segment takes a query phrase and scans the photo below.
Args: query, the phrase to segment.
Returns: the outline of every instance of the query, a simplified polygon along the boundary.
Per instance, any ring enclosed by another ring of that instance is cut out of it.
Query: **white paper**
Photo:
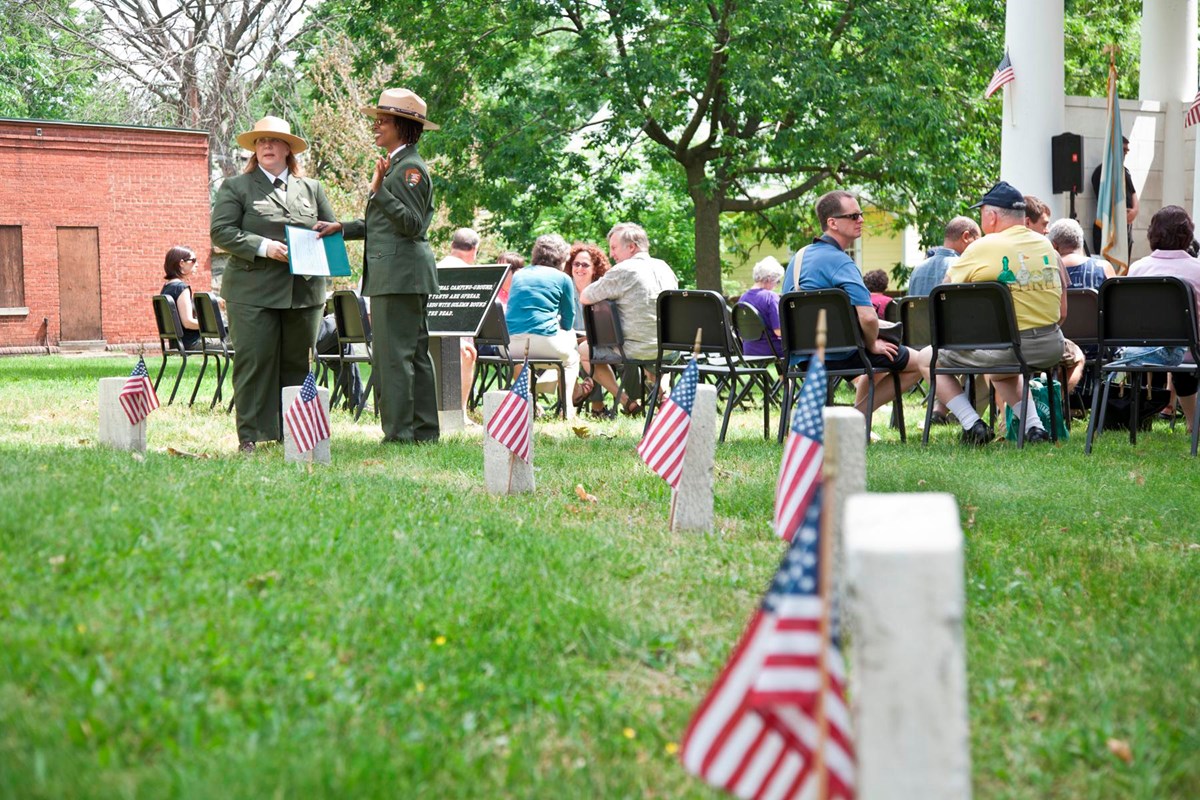
[[[330,269],[324,243],[319,239],[315,230],[300,227],[288,226],[288,256],[292,272],[297,275],[330,276]]]

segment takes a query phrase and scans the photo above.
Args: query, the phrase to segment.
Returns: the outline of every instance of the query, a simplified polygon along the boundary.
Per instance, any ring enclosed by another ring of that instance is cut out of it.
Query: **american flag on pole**
[[[683,739],[680,754],[686,770],[740,798],[830,798],[853,799],[856,773],[850,714],[845,699],[845,677],[836,615],[831,622],[831,639],[823,649],[821,639],[822,598],[819,594],[821,488],[819,484],[767,594],[726,666],[694,716]],[[818,701],[824,684],[824,762],[826,789],[823,793],[814,756],[822,739]],[[823,679],[820,663],[823,650],[828,677]]]
[[[822,475],[824,429],[822,416],[827,392],[827,377],[824,366],[815,356],[809,365],[792,418],[791,429],[786,442],[776,489],[774,525],[777,536],[790,542],[804,519],[806,511],[821,483]]]
[[[682,473],[682,465],[687,445],[698,381],[698,364],[693,356],[654,419],[650,429],[637,447],[637,451],[648,466],[674,489],[678,487]]]
[[[318,444],[331,436],[329,419],[318,397],[314,374],[310,372],[306,377],[298,393],[284,414],[284,422],[296,445],[298,452],[306,453],[314,449]]]
[[[1006,51],[1003,58],[998,65],[985,91],[985,99],[990,97],[1003,86],[1015,80],[1015,72],[1008,52]]]
[[[530,387],[530,371],[527,357],[515,383],[487,424],[486,433],[528,464],[530,459],[532,429],[531,418],[532,401]]]
[[[1197,124],[1200,120],[1200,91],[1198,91],[1196,96],[1187,110],[1185,117],[1185,128]]]
[[[122,389],[119,396],[119,401],[131,425],[136,425],[147,417],[151,411],[159,408],[159,403],[153,384],[149,379],[147,367],[142,356],[138,361]]]

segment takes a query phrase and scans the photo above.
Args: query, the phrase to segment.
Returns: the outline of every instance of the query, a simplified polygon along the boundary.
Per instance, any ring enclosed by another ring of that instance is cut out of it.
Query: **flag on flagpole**
[[[532,403],[530,385],[530,372],[528,358],[526,358],[517,379],[487,424],[486,433],[528,464],[530,459],[532,428]]]
[[[997,91],[1005,85],[1015,80],[1015,72],[1009,55],[1007,50],[999,63],[985,91],[985,99],[989,98]]]
[[[1198,91],[1193,101],[1187,110],[1185,117],[1185,128],[1197,124],[1200,120],[1200,91]]]
[[[314,374],[310,372],[306,377],[299,391],[284,414],[284,422],[296,445],[298,452],[306,453],[312,450],[321,442],[330,438],[331,434],[328,417],[318,397]]]
[[[1129,249],[1125,191],[1124,148],[1117,87],[1117,73],[1114,60],[1110,57],[1107,100],[1108,115],[1101,167],[1101,178],[1097,201],[1096,225],[1101,226],[1101,256],[1112,264],[1118,275],[1124,275],[1128,268]]]
[[[815,356],[809,365],[792,417],[791,428],[785,446],[776,491],[774,526],[777,535],[790,543],[804,518],[806,511],[821,483],[822,475],[824,427],[822,415],[827,393],[827,377],[823,364]]]
[[[819,594],[820,546],[820,520],[823,489],[818,483],[796,533],[770,587],[728,663],[695,714],[682,741],[680,756],[686,769],[711,784],[741,798],[854,798],[856,773],[851,717],[846,701],[845,676],[836,614],[832,617],[831,640],[823,649],[821,639],[822,598]],[[827,686],[823,697],[826,726],[823,753],[827,792],[821,795],[814,756],[821,740],[818,704],[823,685]],[[829,683],[824,683],[820,661],[823,650]]]
[[[680,377],[654,418],[651,427],[637,447],[637,451],[648,466],[674,489],[678,487],[682,473],[682,466],[691,424],[691,417],[698,385],[698,363],[693,355]]]
[[[153,384],[149,378],[147,368],[143,357],[139,356],[139,360],[120,392],[119,401],[131,425],[136,425],[147,417],[151,411],[159,408],[159,403]]]

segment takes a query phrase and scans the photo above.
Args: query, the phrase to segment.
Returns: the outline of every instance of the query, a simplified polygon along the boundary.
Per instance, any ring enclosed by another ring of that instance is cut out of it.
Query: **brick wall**
[[[165,252],[176,243],[194,248],[201,263],[189,282],[196,292],[210,287],[209,195],[207,135],[201,132],[52,122],[0,119],[0,226],[17,225],[22,227],[25,305],[29,313],[14,315],[11,309],[0,309],[0,348],[58,344],[61,332],[57,227],[93,227],[98,229],[103,338],[110,344],[155,341],[156,331],[150,299],[165,283],[162,269]]]

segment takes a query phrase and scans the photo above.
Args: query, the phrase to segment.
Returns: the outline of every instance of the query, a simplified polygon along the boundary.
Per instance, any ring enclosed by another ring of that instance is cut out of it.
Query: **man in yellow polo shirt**
[[[1066,317],[1066,277],[1055,251],[1045,237],[1025,227],[1025,197],[1009,183],[1000,180],[974,207],[981,208],[981,226],[985,235],[971,244],[943,278],[946,283],[997,281],[1007,284],[1011,293],[1025,361],[1035,369],[1052,367],[1063,359],[1064,340],[1058,324]],[[994,435],[972,406],[960,383],[952,376],[939,374],[935,394],[963,424],[963,443],[970,445],[986,444]],[[1011,407],[1026,429],[1025,442],[1049,441],[1049,434],[1042,428],[1033,403],[1023,403],[1025,392],[1018,374],[988,374],[998,398]],[[939,354],[939,366],[985,367],[1015,363],[1011,351],[1005,350],[948,351]],[[931,348],[924,349],[919,356],[919,363],[928,381]]]

